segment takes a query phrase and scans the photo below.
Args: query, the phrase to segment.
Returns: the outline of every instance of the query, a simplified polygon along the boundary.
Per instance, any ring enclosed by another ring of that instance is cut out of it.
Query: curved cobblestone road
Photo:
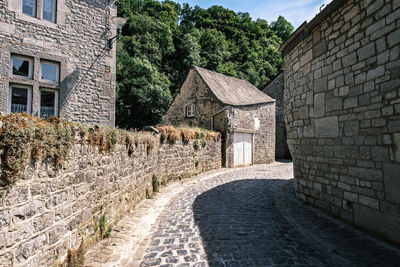
[[[156,226],[155,232],[151,235],[144,251],[135,262],[131,262],[129,266],[303,266],[400,266],[400,249],[374,239],[318,211],[295,200],[293,194],[292,163],[278,163],[239,169],[219,175],[213,178],[203,180],[177,195],[165,208]]]

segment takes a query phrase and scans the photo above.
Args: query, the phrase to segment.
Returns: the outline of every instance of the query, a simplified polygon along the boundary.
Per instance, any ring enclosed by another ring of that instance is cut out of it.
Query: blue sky
[[[221,5],[227,8],[235,11],[248,12],[254,20],[258,18],[266,19],[268,22],[275,21],[279,15],[282,15],[293,24],[295,28],[299,27],[304,21],[310,21],[319,11],[322,4],[326,5],[332,1],[330,0],[174,0],[175,2],[184,3],[188,3],[192,6],[198,5],[203,8],[207,8],[214,5]]]

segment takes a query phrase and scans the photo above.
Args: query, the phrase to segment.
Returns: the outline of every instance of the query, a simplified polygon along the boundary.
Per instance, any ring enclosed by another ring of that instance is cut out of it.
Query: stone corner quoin
[[[294,162],[295,188],[297,198],[305,202],[326,210],[335,216],[365,229],[371,230],[390,240],[400,243],[400,176],[400,29],[400,1],[387,1],[335,0],[305,27],[295,33],[298,38],[291,38],[283,47],[285,70],[285,118],[288,135],[288,142]]]

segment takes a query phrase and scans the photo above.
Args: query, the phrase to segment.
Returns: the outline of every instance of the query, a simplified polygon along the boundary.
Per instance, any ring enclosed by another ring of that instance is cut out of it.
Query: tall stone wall
[[[384,1],[356,0],[340,1],[334,0],[324,13],[331,11],[325,18],[318,17],[296,33],[298,42],[293,37],[289,40],[284,57],[285,67],[285,114],[287,125],[289,146],[294,160],[295,188],[297,198],[326,210],[348,222],[377,233],[396,242],[400,242],[400,71],[400,0]],[[314,24],[313,32],[306,32]]]
[[[106,48],[107,40],[116,35],[116,27],[112,22],[112,17],[117,15],[116,5],[111,5],[112,1],[84,0],[79,1],[71,0],[57,0],[56,14],[56,23],[50,22],[42,19],[40,5],[44,1],[36,1],[38,6],[36,18],[22,13],[22,0],[0,0],[0,112],[8,112],[10,88],[11,85],[24,85],[31,89],[31,114],[37,117],[40,109],[40,89],[53,89],[59,91],[59,116],[64,119],[91,124],[101,124],[114,125],[115,119],[115,75],[116,71],[115,60],[116,48],[110,50]],[[12,75],[10,69],[12,55],[24,56],[32,59],[33,69],[33,75],[31,79],[22,78]],[[60,67],[59,83],[45,81],[40,79],[40,63],[43,59],[58,63]]]
[[[279,159],[289,158],[291,157],[287,143],[287,135],[285,123],[284,118],[284,104],[283,100],[284,96],[284,73],[280,73],[273,81],[271,81],[263,91],[265,93],[276,100],[276,134],[275,153],[275,157]]]
[[[172,179],[187,177],[205,170],[220,168],[221,164],[221,142],[207,140],[206,146],[195,151],[192,140],[186,145],[179,139],[175,144],[159,143],[149,154],[146,145],[139,145],[129,157],[126,147],[118,145],[115,151],[109,154],[101,154],[94,151],[91,147],[75,144],[62,170],[54,170],[53,165],[42,162],[30,167],[25,171],[24,178],[1,193],[0,198],[0,266],[50,266],[56,261],[64,260],[69,248],[77,248],[82,242],[88,246],[93,240],[94,233],[99,230],[99,217],[105,215],[107,225],[115,223],[126,212],[130,210],[141,200],[152,193],[152,181],[154,175],[160,182]]]

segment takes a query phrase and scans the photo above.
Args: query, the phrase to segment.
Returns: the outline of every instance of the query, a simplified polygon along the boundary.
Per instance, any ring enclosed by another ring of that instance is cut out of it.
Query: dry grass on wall
[[[155,136],[149,133],[143,132],[130,132],[109,127],[91,127],[58,119],[55,116],[45,120],[25,114],[10,114],[5,116],[0,116],[1,127],[0,130],[0,153],[1,161],[0,186],[6,186],[15,183],[21,176],[28,165],[37,161],[44,160],[53,161],[57,168],[61,168],[73,145],[77,143],[90,146],[100,153],[108,153],[113,151],[118,143],[126,146],[130,156],[139,144],[146,144],[148,154],[155,147],[157,140]]]
[[[188,143],[192,140],[202,139],[207,140],[219,141],[222,135],[218,132],[208,130],[199,128],[192,128],[184,127],[176,128],[172,126],[157,126],[157,129],[160,133],[162,141],[167,141],[171,143],[175,143],[180,137],[184,143]]]

